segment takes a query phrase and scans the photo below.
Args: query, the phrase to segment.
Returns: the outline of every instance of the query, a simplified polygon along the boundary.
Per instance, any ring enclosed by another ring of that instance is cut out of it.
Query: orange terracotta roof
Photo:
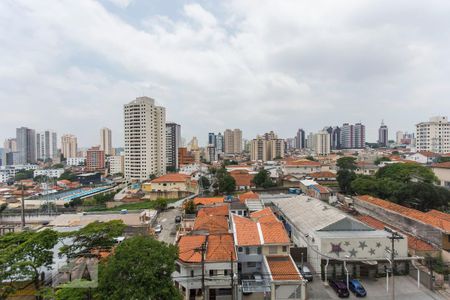
[[[324,171],[322,172],[316,172],[308,174],[309,177],[316,178],[336,178],[337,175],[334,173],[328,171]]]
[[[179,240],[178,244],[179,250],[179,259],[182,261],[192,263],[201,263],[201,252],[195,250],[201,247],[206,240],[206,236],[200,235],[195,235],[193,236],[182,236]]]
[[[361,200],[375,205],[386,209],[400,214],[409,218],[413,219],[440,229],[446,232],[450,232],[450,222],[441,218],[438,218],[432,215],[427,214],[417,210],[409,208],[396,204],[392,202],[377,198],[367,195],[366,195],[356,197]]]
[[[433,216],[442,220],[445,220],[450,222],[450,214],[435,210],[431,210],[426,213],[426,214],[432,216]]]
[[[273,215],[272,209],[269,207],[267,207],[263,209],[258,211],[252,212],[250,215],[251,218],[258,218],[264,216]]]
[[[220,205],[212,207],[205,207],[199,210],[197,216],[197,217],[208,216],[228,216],[229,214],[229,209],[228,204],[222,204],[224,205]]]
[[[426,242],[407,233],[402,232],[403,234],[407,236],[408,248],[409,249],[420,251],[434,251],[438,249]],[[357,219],[375,229],[382,230],[384,230],[385,225],[386,226],[393,227],[379,220],[367,215],[360,215],[355,217],[357,218]]]
[[[171,173],[159,177],[150,181],[152,183],[156,183],[175,182],[186,182],[186,180],[190,178],[190,176],[185,174],[175,173]]]
[[[450,162],[441,162],[443,163],[438,163],[432,164],[432,167],[435,168],[441,168],[450,169]]]
[[[427,151],[421,151],[417,152],[429,158],[437,157],[441,156],[438,154],[433,152]]]
[[[207,248],[205,261],[209,262],[230,262],[231,258],[236,262],[236,256],[233,238],[231,234],[221,234],[219,235],[209,235],[207,239]]]
[[[283,224],[279,221],[278,220],[275,222],[271,221],[261,222],[259,223],[261,228],[261,230],[264,240],[264,244],[286,244],[290,243],[290,240],[285,229]]]
[[[266,256],[267,263],[273,280],[276,281],[284,281],[289,280],[298,281],[302,279],[297,268],[289,255],[285,256]]]
[[[206,216],[201,216],[196,218],[194,224],[193,230],[204,230],[210,233],[210,234],[221,233],[228,233],[228,220],[226,217],[222,216],[214,216],[204,215]]]
[[[259,194],[252,192],[254,191],[250,191],[239,195],[238,197],[240,201],[241,202],[245,202],[245,200],[250,199],[259,199]]]
[[[319,162],[307,160],[299,160],[293,161],[289,160],[287,161],[286,162],[286,166],[321,166],[321,164]]]
[[[251,220],[237,215],[232,215],[233,220],[235,227],[235,235],[238,246],[244,246],[261,245],[261,241],[259,235],[257,224]]]
[[[224,197],[196,197],[194,200],[194,204],[197,205],[210,205],[218,203],[223,203],[224,201]]]
[[[254,177],[254,175],[253,174],[249,174],[249,172],[245,170],[235,170],[228,173],[234,178],[236,182],[236,186],[244,186],[248,187],[255,186],[255,185],[252,181]]]

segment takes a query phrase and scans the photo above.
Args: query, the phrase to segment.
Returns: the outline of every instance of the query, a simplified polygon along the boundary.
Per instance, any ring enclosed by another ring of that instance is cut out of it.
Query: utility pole
[[[205,257],[206,247],[206,243],[203,243],[200,249],[201,253],[201,259],[202,277],[201,281],[202,289],[202,296],[204,300],[206,300],[206,296],[205,281]]]
[[[21,223],[22,231],[25,227],[25,208],[24,191],[24,186],[25,185],[21,184],[21,216]]]
[[[427,256],[429,271],[430,269],[430,290],[432,291],[434,290],[433,273],[433,263],[432,258],[431,256]]]
[[[233,258],[233,252],[230,253],[231,259],[230,258],[231,266],[231,300],[234,300],[234,275]]]
[[[394,273],[395,261],[395,240],[398,240],[403,239],[403,235],[402,237],[398,232],[387,227],[384,227],[385,231],[386,231],[392,234],[388,237],[391,241],[391,248],[390,252],[391,256],[390,262],[391,266],[392,278],[392,300],[395,300],[395,278]]]

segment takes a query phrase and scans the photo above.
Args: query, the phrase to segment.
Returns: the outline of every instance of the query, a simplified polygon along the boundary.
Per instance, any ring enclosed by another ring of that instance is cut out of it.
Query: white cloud
[[[14,134],[14,127],[25,125],[40,128],[53,127],[61,133],[72,132],[80,134],[82,144],[87,146],[98,142],[98,127],[112,126],[116,145],[121,145],[122,123],[122,105],[137,96],[147,94],[167,107],[168,119],[182,124],[183,136],[198,135],[203,142],[208,131],[240,127],[248,138],[272,129],[285,137],[292,136],[298,127],[316,131],[326,125],[362,121],[367,123],[368,137],[373,140],[382,118],[392,129],[412,130],[414,124],[432,115],[450,111],[448,78],[450,66],[447,56],[450,49],[449,3],[439,2],[433,6],[423,7],[414,1],[393,3],[388,1],[234,1],[217,8],[217,2],[200,4],[194,3],[171,8],[173,15],[157,14],[151,11],[143,17],[140,10],[135,24],[129,24],[123,16],[115,15],[100,4],[92,1],[42,1],[0,2],[0,102],[2,109],[0,121],[0,139]],[[119,6],[139,10],[144,1],[118,1]]]

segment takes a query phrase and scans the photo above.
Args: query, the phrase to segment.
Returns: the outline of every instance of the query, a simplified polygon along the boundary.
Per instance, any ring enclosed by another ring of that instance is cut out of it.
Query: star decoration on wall
[[[328,253],[333,253],[337,256],[339,257],[340,252],[344,252],[344,251],[341,246],[341,243],[336,244],[330,243],[331,245],[331,251]]]
[[[360,247],[363,251],[365,247],[368,247],[365,241],[363,241],[361,242],[360,240],[359,245],[359,249]]]
[[[386,252],[390,252],[391,251],[390,247],[386,246],[385,249]]]
[[[381,247],[381,243],[379,242],[377,242],[376,245],[377,248],[380,248]]]
[[[375,249],[371,248],[369,251],[369,252],[371,256],[374,255],[375,255]]]
[[[349,246],[350,244],[350,242],[349,241],[345,241],[344,244],[345,246]]]
[[[356,255],[358,251],[356,251],[353,247],[353,249],[349,251],[350,255],[350,257],[356,257]]]

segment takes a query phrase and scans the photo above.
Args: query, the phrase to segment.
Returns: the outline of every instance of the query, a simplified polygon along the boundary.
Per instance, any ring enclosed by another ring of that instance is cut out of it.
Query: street
[[[179,215],[181,216],[181,210],[178,208],[172,208],[174,209],[169,209],[160,213],[159,214],[157,218],[157,223],[162,225],[162,232],[157,235],[157,239],[161,241],[163,241],[170,244],[174,244],[175,242],[175,236],[176,230],[175,217]]]
[[[395,299],[422,300],[444,300],[444,298],[422,286],[417,289],[417,282],[411,276],[396,276],[395,280],[396,288]],[[307,294],[308,299],[318,299],[322,300],[333,299],[340,299],[332,288],[322,282],[319,277],[315,277],[313,282],[309,282],[307,285]],[[373,280],[360,280],[368,293],[366,299],[375,299],[379,300],[386,299],[391,299],[392,291],[386,292],[386,282],[381,278],[375,281]],[[357,297],[351,292],[349,299],[357,299]]]

